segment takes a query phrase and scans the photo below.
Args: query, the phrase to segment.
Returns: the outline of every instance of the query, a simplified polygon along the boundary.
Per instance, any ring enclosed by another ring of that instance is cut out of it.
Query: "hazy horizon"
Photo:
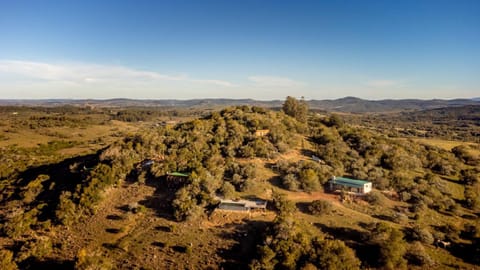
[[[0,98],[0,101],[63,101],[61,100],[70,101],[102,101],[125,100],[140,101],[144,102],[153,101],[178,101],[207,100],[223,100],[236,101],[249,100],[261,102],[284,102],[285,98],[273,99],[238,98],[219,97],[203,98],[128,98],[122,97],[100,98]],[[463,100],[467,100],[476,101],[480,102],[480,97],[452,98],[389,98],[373,99],[363,98],[352,96],[344,96],[336,98],[312,99],[304,99],[308,102],[313,101],[336,101],[349,98],[358,99],[366,101],[404,101],[408,100],[429,101],[440,100],[440,101]],[[302,96],[292,96],[297,99],[302,99]]]
[[[235,2],[223,1],[167,1],[155,2],[119,1],[85,1],[77,2],[45,1],[27,2],[15,1],[0,3],[0,99],[176,99],[180,100],[214,98],[269,100],[282,100],[289,95],[311,100],[334,99],[350,96],[371,100],[394,99],[436,99],[477,98],[480,92],[480,27],[480,1],[458,1],[250,1]]]

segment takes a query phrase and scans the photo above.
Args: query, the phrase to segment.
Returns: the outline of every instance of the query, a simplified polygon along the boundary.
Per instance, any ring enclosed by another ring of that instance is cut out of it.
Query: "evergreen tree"
[[[309,110],[307,103],[303,100],[299,101],[296,98],[289,96],[288,95],[283,105],[282,109],[284,113],[295,118],[299,121],[302,122],[306,122],[307,120],[308,109]]]

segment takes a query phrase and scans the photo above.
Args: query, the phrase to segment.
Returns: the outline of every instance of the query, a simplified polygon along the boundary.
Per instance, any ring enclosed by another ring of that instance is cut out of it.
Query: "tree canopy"
[[[307,120],[308,109],[309,110],[307,103],[303,100],[303,97],[300,101],[295,98],[290,96],[288,96],[283,104],[282,111],[283,109],[284,113],[295,118],[296,119],[301,122],[306,122]]]

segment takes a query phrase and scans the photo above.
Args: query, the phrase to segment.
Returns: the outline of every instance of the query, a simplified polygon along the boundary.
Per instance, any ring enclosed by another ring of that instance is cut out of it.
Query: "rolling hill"
[[[62,106],[66,105],[81,106],[112,107],[153,107],[206,108],[244,105],[277,108],[282,106],[283,101],[277,100],[266,101],[250,99],[197,99],[185,100],[165,99],[151,100],[129,99],[118,98],[120,99],[108,99],[104,100],[90,99],[81,100],[63,99],[27,100],[0,100],[0,105],[21,106]],[[383,112],[391,112],[421,110],[447,107],[451,107],[471,105],[480,105],[480,99],[453,99],[449,100],[435,99],[430,100],[412,99],[403,99],[367,100],[354,97],[344,97],[344,98],[329,100],[308,100],[307,102],[311,109],[338,112],[363,113],[370,112],[376,113]]]

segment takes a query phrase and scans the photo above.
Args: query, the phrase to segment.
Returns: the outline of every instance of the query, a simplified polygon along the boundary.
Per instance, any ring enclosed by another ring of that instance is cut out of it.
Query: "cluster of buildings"
[[[344,177],[334,177],[327,183],[328,191],[336,193],[345,192],[350,195],[361,196],[365,195],[372,191],[372,182]],[[258,210],[265,211],[267,207],[267,201],[263,200],[243,200],[245,199],[234,200],[218,198],[220,202],[217,209],[231,211],[256,211]],[[188,178],[189,174],[178,172],[174,172],[166,174],[166,185],[169,190],[175,190],[184,185]],[[153,164],[154,160],[148,159],[139,164],[140,167],[148,167]]]

